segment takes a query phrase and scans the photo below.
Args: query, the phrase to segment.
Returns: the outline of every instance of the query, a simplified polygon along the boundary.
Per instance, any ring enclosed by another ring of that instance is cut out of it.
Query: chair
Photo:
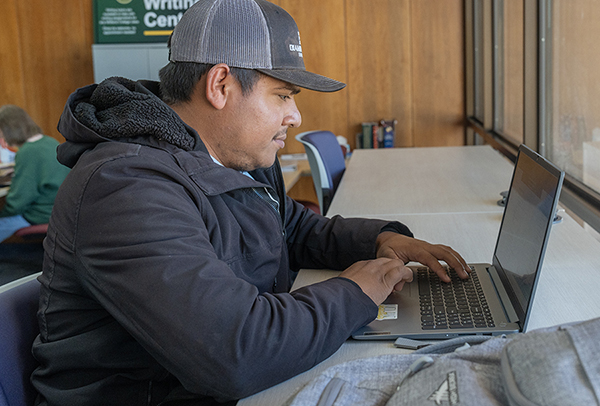
[[[31,352],[32,344],[39,332],[37,315],[40,285],[36,278],[40,275],[37,273],[9,283],[0,287],[0,406],[29,406],[33,405],[37,393],[30,381],[30,377],[37,364]]]
[[[47,233],[48,228],[48,224],[47,223],[43,224],[38,224],[24,227],[14,232],[13,235],[1,242],[3,243],[41,243],[45,237]]]
[[[319,205],[313,202],[314,201],[304,200],[296,200],[296,201],[304,206],[309,209],[318,214],[320,214],[321,213]]]
[[[345,162],[344,155],[335,135],[329,131],[309,131],[297,135],[296,139],[304,145],[307,155],[322,215],[326,214],[332,199],[338,187],[345,170]]]

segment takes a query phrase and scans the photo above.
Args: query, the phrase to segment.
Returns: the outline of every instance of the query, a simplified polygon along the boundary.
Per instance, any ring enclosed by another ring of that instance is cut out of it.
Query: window
[[[524,142],[566,171],[561,202],[575,215],[600,232],[600,68],[600,25],[600,0],[465,0],[465,19],[467,36],[465,40],[467,60],[471,62],[466,71],[468,120],[472,143],[488,142],[513,160],[518,146]]]
[[[474,103],[473,108],[474,116],[482,122],[484,121],[484,67],[483,44],[484,34],[483,29],[484,23],[483,19],[484,13],[484,6],[482,0],[475,0],[473,4],[473,77],[474,86],[473,89],[473,99]]]
[[[494,129],[505,136],[512,143],[519,145],[524,142],[523,133],[523,22],[523,0],[501,0],[495,2],[494,15],[495,71],[494,77],[496,98],[494,121]]]
[[[546,142],[546,155],[570,175],[596,192],[600,192],[600,25],[600,2],[588,0],[555,0],[547,2],[551,18],[547,35],[551,45],[544,61],[549,83],[546,110],[549,115],[547,131],[544,138]]]

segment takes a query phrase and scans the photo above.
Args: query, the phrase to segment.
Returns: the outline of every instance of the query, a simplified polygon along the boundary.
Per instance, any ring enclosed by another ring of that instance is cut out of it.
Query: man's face
[[[238,170],[250,171],[259,168],[269,167],[274,163],[277,151],[285,146],[286,133],[289,127],[298,127],[301,123],[301,115],[297,108],[294,97],[299,91],[298,87],[261,74],[261,79],[255,84],[250,94],[242,95],[239,84],[233,91],[233,97],[228,98],[226,120],[222,121],[221,135],[213,140],[211,147],[217,158],[224,166]]]

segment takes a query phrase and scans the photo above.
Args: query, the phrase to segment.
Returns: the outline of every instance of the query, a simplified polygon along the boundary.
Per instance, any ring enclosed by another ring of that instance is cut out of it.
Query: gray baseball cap
[[[170,42],[170,62],[190,62],[212,64],[224,63],[232,67],[255,69],[267,75],[303,88],[325,92],[334,92],[344,88],[345,84],[318,74],[306,71],[303,59],[299,30],[293,18],[282,8],[265,0],[200,0],[188,9],[174,29]]]

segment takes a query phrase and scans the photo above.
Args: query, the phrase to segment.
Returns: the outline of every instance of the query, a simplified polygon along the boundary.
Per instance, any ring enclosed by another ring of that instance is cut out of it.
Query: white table
[[[329,217],[338,214],[350,217],[355,216],[377,216],[389,214],[501,212],[503,208],[496,204],[501,198],[500,193],[509,189],[513,165],[510,161],[488,146],[471,146],[469,147],[451,147],[355,150],[350,159],[345,173],[327,213]]]
[[[469,262],[491,262],[503,209],[496,204],[498,190],[508,189],[513,166],[488,147],[453,147],[444,152],[443,148],[399,150],[363,151],[355,152],[338,192],[332,202],[333,214],[352,215],[402,221],[409,226],[417,238],[452,246]],[[569,215],[562,212],[563,221],[553,226],[537,290],[534,299],[531,318],[528,330],[564,323],[584,320],[600,316],[600,243],[575,222]],[[391,341],[358,342],[350,339],[333,356],[310,370],[274,387],[242,400],[238,405],[280,405],[326,368],[346,361],[383,354],[408,352],[394,347]],[[392,182],[396,185],[412,185],[413,191],[406,196],[388,188],[389,182],[378,182],[379,191],[373,182],[369,185],[367,168],[379,172],[382,162],[388,162],[392,170],[401,171],[402,164],[413,165],[411,154],[421,158],[437,159],[433,165],[438,171],[428,170],[414,173],[409,179],[397,179]],[[293,288],[317,282],[337,274],[327,270],[301,270]],[[362,181],[370,199],[379,201],[379,205],[366,206],[367,198],[362,199],[348,185],[358,186]],[[451,192],[448,207],[434,199],[440,190]],[[471,191],[470,199],[459,198],[466,191]],[[401,199],[404,204],[396,205],[396,198]],[[436,179],[440,182],[437,187],[427,187],[436,183]],[[474,158],[475,154],[481,154],[482,158]],[[411,197],[423,204],[419,206]]]

